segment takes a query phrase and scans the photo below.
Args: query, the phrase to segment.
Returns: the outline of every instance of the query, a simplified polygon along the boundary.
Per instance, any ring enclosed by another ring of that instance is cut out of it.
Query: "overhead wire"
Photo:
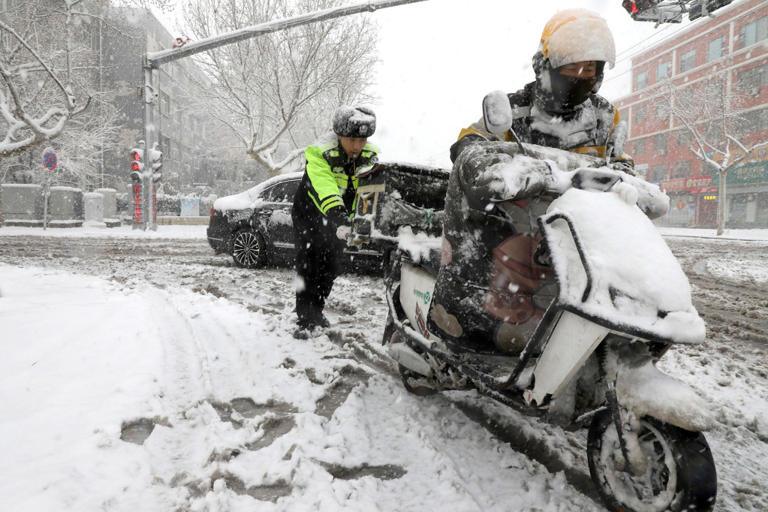
[[[638,42],[633,44],[633,47],[629,48],[618,53],[617,56],[628,52],[632,50],[636,50],[634,52],[616,61],[616,65],[631,59],[643,53],[648,51],[648,47],[640,48],[635,48],[639,45],[657,36],[661,31],[653,34]],[[666,34],[666,36],[653,43],[655,45],[659,45],[671,39],[678,34],[689,27],[689,24],[683,24],[676,30],[670,33]],[[632,67],[620,73],[611,75],[604,80],[604,82],[610,82],[632,71]],[[668,25],[661,30],[669,29],[672,25]]]

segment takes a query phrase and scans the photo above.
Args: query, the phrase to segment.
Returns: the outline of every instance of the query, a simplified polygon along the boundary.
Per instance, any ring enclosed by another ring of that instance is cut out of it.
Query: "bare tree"
[[[368,18],[361,16],[308,25],[240,42],[211,51],[199,60],[199,64],[214,83],[206,99],[216,110],[216,116],[239,137],[247,153],[271,174],[278,174],[303,152],[303,147],[320,133],[330,127],[330,117],[334,109],[342,104],[366,99],[363,94],[371,79],[375,47],[374,29]],[[264,22],[328,8],[338,5],[338,0],[299,0],[295,2],[283,2],[272,0],[192,0],[185,11],[185,20],[192,37],[196,39],[206,38]]]
[[[73,91],[71,79],[71,47],[69,38],[65,38],[62,46],[55,36],[41,33],[39,24],[52,14],[39,2],[12,2],[0,22],[0,82],[0,128],[4,134],[0,144],[0,159],[27,151],[59,136],[71,118],[86,109],[90,99],[86,96],[79,101]],[[59,7],[65,14],[66,33],[70,34],[73,8],[83,0],[62,0]],[[56,68],[53,63],[57,54],[63,55],[64,66]],[[55,56],[45,59],[41,55]]]
[[[659,109],[676,118],[691,135],[690,151],[707,166],[717,172],[719,181],[717,220],[717,235],[723,235],[726,222],[726,180],[728,172],[749,158],[757,148],[768,146],[768,140],[750,144],[745,141],[750,130],[743,130],[745,122],[742,112],[743,97],[739,92],[729,88],[725,73],[721,73],[684,88],[675,88],[671,82],[666,85],[666,94],[660,99]]]
[[[7,72],[0,84],[0,109],[3,113],[5,139],[0,144],[0,176],[4,182],[9,172],[12,181],[40,182],[45,171],[40,168],[39,152],[31,151],[51,142],[59,155],[60,166],[57,171],[57,181],[82,187],[103,185],[103,149],[113,144],[117,138],[119,120],[113,92],[100,91],[101,64],[97,54],[101,29],[119,31],[119,27],[111,27],[106,20],[107,5],[93,0],[36,0],[32,1],[6,0],[2,4],[9,7],[2,17],[4,26],[0,27],[0,67]]]

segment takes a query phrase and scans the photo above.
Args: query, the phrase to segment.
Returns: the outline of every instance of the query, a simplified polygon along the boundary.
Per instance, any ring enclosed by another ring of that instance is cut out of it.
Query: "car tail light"
[[[210,212],[210,217],[213,217],[214,213],[214,208],[212,205]]]

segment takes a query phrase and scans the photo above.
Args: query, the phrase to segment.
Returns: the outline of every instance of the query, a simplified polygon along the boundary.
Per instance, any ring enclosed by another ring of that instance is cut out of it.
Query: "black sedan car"
[[[292,201],[304,172],[297,172],[274,177],[241,193],[216,199],[212,208],[207,233],[209,243],[216,253],[230,253],[236,265],[247,268],[257,268],[268,264],[292,265],[295,257],[294,239],[291,215]],[[372,175],[361,179],[358,192],[361,196],[356,213],[356,230],[369,233],[372,228],[386,235],[396,235],[399,226],[420,224],[416,227],[437,237],[440,233],[440,221],[449,170],[396,163],[381,163]],[[381,267],[392,247],[380,244],[366,244],[345,249],[345,254],[356,268]],[[376,200],[371,200],[372,192],[376,195]]]

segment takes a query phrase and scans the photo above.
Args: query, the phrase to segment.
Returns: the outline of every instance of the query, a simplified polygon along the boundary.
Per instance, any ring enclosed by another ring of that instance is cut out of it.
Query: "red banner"
[[[134,224],[142,224],[142,189],[141,184],[133,184],[133,220]]]
[[[660,183],[660,188],[666,192],[693,192],[703,188],[708,188],[711,184],[711,176],[700,176],[696,177],[676,178],[675,179],[665,180]]]

